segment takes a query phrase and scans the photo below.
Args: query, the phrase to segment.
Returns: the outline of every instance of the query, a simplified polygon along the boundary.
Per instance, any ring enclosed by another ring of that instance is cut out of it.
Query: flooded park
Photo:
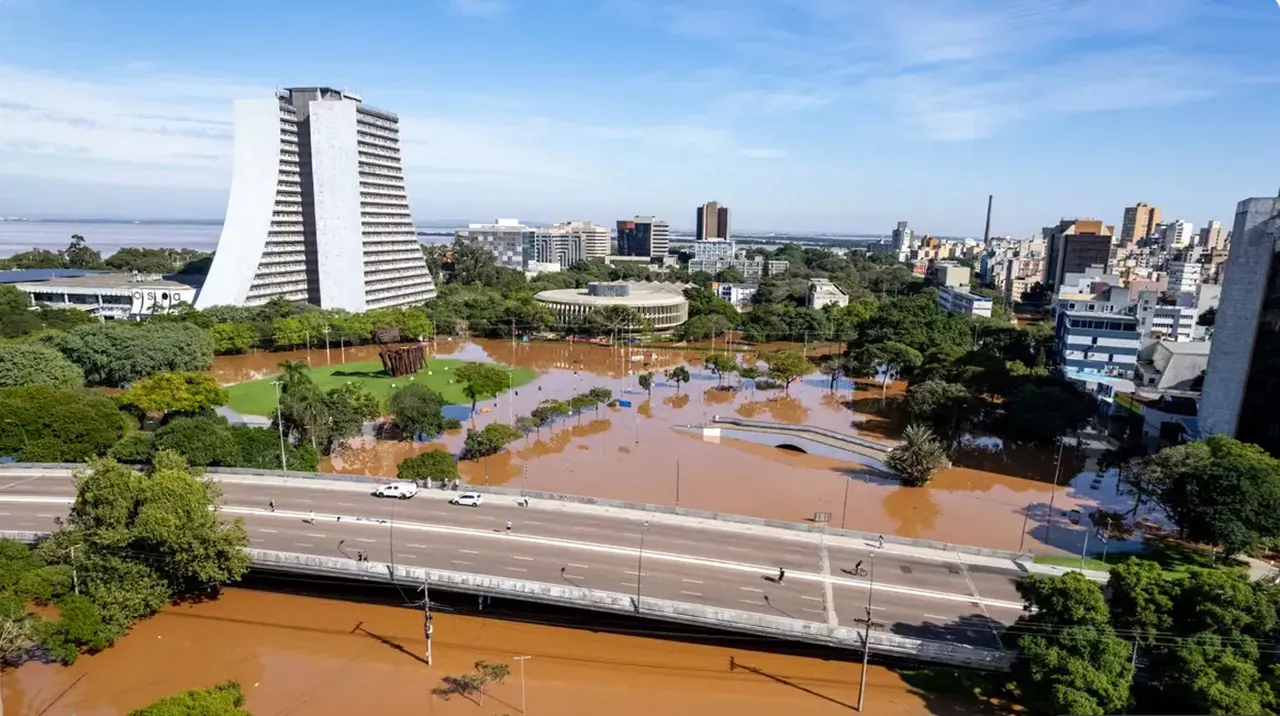
[[[709,350],[615,347],[586,344],[441,338],[428,345],[430,356],[493,362],[534,370],[534,380],[496,399],[481,402],[474,416],[467,406],[450,406],[447,413],[470,427],[529,414],[544,398],[565,399],[599,385],[611,390],[620,404],[574,416],[534,433],[489,458],[459,464],[463,479],[473,484],[559,492],[797,521],[813,520],[820,512],[829,515],[829,526],[1004,549],[1051,551],[1044,543],[1050,500],[1055,508],[1054,546],[1073,551],[1081,529],[1069,530],[1075,509],[1117,501],[1113,481],[1103,484],[1084,473],[1085,455],[1071,444],[1062,454],[1058,489],[1053,487],[1057,456],[1045,447],[1005,446],[993,438],[975,440],[958,450],[953,464],[924,488],[902,487],[856,461],[798,452],[742,439],[709,440],[687,426],[702,426],[717,416],[820,427],[891,444],[902,428],[893,405],[904,386],[836,382],[817,372],[794,382],[788,391],[756,389],[732,375],[720,380],[701,365]],[[321,465],[324,471],[394,477],[399,461],[427,450],[461,451],[464,430],[456,430],[431,443],[357,438]],[[223,385],[253,380],[278,372],[281,360],[302,360],[317,368],[332,363],[376,360],[376,348],[364,347],[218,357],[212,371]],[[663,377],[663,371],[686,364],[693,380],[678,386]],[[637,375],[651,370],[656,376],[651,395],[640,389]]]

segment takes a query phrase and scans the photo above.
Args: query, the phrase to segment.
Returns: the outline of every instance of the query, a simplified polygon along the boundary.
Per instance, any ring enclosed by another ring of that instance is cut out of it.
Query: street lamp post
[[[870,582],[868,593],[868,599],[866,607],[866,624],[864,632],[864,652],[858,698],[857,710],[862,713],[864,701],[869,659],[869,637],[872,620],[872,599],[874,587],[875,554],[870,553],[870,568],[869,572]]]
[[[1060,472],[1062,455],[1065,444],[1065,436],[1059,436],[1059,446],[1055,463],[1055,471],[1052,486],[1047,519],[1046,524],[1046,535],[1045,542],[1048,547],[1052,545],[1051,538],[1054,513],[1053,509]]]
[[[284,381],[276,380],[271,382],[275,386],[276,392],[277,422],[278,426],[280,446],[281,466],[281,470],[287,470],[287,465],[283,432],[283,427],[281,407],[281,386]]]
[[[325,337],[326,359],[326,365],[331,365],[330,343],[329,342],[330,326],[326,324],[323,329],[323,333]]]
[[[846,525],[847,512],[848,496],[849,486],[850,480],[846,477],[844,489],[844,494],[842,506],[842,510],[841,529],[845,529]]]
[[[29,448],[29,440],[24,427],[19,423],[15,420],[11,419],[5,419],[4,422],[15,425],[21,432],[23,438],[24,444],[24,449]]]
[[[640,535],[640,539],[638,556],[636,594],[636,610],[638,614],[641,610],[641,589],[643,566],[643,561],[644,539],[649,523],[646,519],[643,526],[643,529]]]
[[[675,505],[678,509],[680,502],[680,488],[681,474],[679,457],[677,456],[675,460],[676,464],[676,480]]]
[[[524,667],[525,661],[533,657],[530,655],[518,655],[513,657],[515,659],[520,662],[521,699],[521,707],[520,709],[522,714],[526,713],[526,691]]]

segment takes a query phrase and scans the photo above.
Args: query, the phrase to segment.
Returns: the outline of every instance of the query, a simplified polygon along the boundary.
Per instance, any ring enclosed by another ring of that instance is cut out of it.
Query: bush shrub
[[[127,434],[118,442],[109,449],[108,455],[120,462],[133,465],[149,464],[156,450],[155,437],[152,433],[141,431],[135,431]]]
[[[86,380],[90,385],[122,386],[134,380],[163,371],[201,371],[211,366],[213,355],[213,342],[207,331],[193,324],[170,322],[152,322],[137,324],[113,321],[77,327],[55,339],[55,348],[83,370]]]
[[[200,417],[180,417],[162,427],[155,433],[155,449],[160,450],[171,450],[183,456],[189,465],[201,467],[214,466],[238,466],[241,460],[239,447],[226,420],[220,417]]]
[[[45,462],[79,462],[93,456],[104,455],[120,438],[123,432],[123,424],[116,406],[109,398],[93,392],[68,390],[38,385],[13,388],[0,388],[0,413],[6,420],[0,423],[0,455],[19,455],[23,460]]]
[[[0,387],[16,387],[28,385],[44,385],[69,389],[81,388],[84,384],[84,375],[81,369],[55,349],[35,343],[9,343],[0,345]]]
[[[432,480],[449,480],[456,479],[458,475],[457,461],[449,453],[441,451],[428,451],[416,456],[408,458],[400,462],[397,473],[398,478],[405,480],[423,481]]]

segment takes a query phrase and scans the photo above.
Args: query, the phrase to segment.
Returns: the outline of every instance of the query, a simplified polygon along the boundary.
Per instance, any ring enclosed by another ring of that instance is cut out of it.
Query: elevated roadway
[[[1020,615],[1022,604],[1014,587],[1020,571],[1011,560],[972,560],[962,554],[906,549],[894,544],[739,524],[709,523],[677,516],[535,499],[522,508],[514,497],[490,494],[480,508],[456,507],[446,502],[453,493],[427,489],[408,502],[371,497],[372,484],[320,479],[303,480],[251,475],[217,475],[223,491],[223,514],[243,519],[253,549],[339,560],[338,564],[355,565],[360,550],[374,563],[622,595],[803,622],[828,630],[862,625],[869,600],[875,628],[887,634],[988,650],[999,648],[998,632]],[[69,470],[0,469],[0,530],[39,532],[53,530],[55,518],[66,514],[75,493]]]

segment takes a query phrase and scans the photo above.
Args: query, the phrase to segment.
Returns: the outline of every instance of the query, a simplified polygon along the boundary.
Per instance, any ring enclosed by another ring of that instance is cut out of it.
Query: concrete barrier
[[[807,433],[849,443],[887,454],[892,449],[893,445],[872,441],[820,427],[800,424],[793,424],[758,421],[717,415],[712,418],[713,423],[738,426],[746,428],[762,428],[770,430],[779,430],[796,433]]]
[[[882,535],[863,531],[826,527],[819,525],[646,503],[569,494],[468,484],[466,490],[488,494],[535,499],[673,515],[735,524],[759,526],[816,534],[824,532],[828,535],[875,542]],[[356,483],[381,484],[396,478],[368,476],[219,467],[206,469],[209,475],[231,475],[253,477],[280,477],[331,480]],[[1019,552],[883,534],[885,543],[1011,560],[1028,559],[1029,555]],[[26,463],[0,464],[0,474],[7,470],[45,470],[54,471],[80,469],[82,464]]]

